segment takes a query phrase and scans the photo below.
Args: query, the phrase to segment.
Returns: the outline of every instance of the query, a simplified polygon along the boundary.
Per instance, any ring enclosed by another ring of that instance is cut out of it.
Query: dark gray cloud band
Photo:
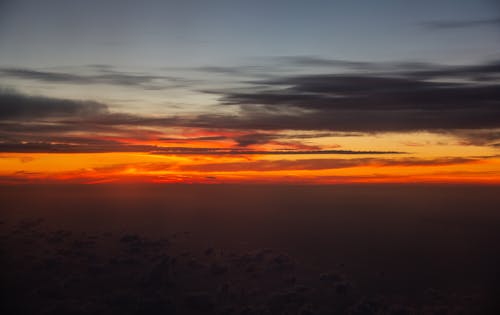
[[[479,129],[500,127],[500,62],[491,62],[482,65],[464,66],[427,66],[421,70],[415,69],[382,73],[328,74],[289,76],[266,80],[256,81],[253,90],[237,91],[219,91],[221,104],[240,106],[243,113],[238,122],[229,120],[233,127],[238,124],[244,128],[358,131],[367,132],[457,129]]]

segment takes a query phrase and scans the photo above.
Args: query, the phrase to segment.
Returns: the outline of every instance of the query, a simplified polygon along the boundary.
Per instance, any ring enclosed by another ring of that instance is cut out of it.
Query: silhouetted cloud
[[[459,84],[456,80],[470,74],[487,76],[498,73],[498,63],[494,63],[481,66],[450,69],[442,68],[417,74],[434,77],[443,76],[453,76],[453,81],[419,79],[415,71],[410,74],[398,73],[381,75],[377,74],[331,74],[290,76],[267,80],[258,81],[253,91],[237,91],[229,90],[221,94],[221,104],[240,106],[244,114],[237,119],[233,117],[225,122],[233,127],[240,124],[244,128],[267,129],[289,129],[359,131],[365,132],[388,131],[495,128],[500,126],[500,93],[499,84],[493,81],[486,84],[465,82]],[[204,117],[208,120],[213,119],[224,125],[223,117]]]
[[[250,133],[252,134],[247,134],[240,136],[234,138],[236,139],[234,139],[240,147],[246,147],[251,145],[268,143],[268,142],[280,136],[276,135],[270,134]]]
[[[29,96],[17,93],[7,92],[0,91],[0,126],[6,127],[5,131],[9,131],[11,127],[18,130],[25,128],[29,130],[30,126],[35,126],[35,130],[31,129],[31,131],[44,130],[43,123],[48,131],[81,130],[98,130],[102,127],[108,129],[113,126],[120,125],[153,126],[165,126],[178,119],[174,117],[149,117],[117,112],[111,112],[106,104],[93,101],[84,101],[52,98],[40,96]]]
[[[9,93],[6,94],[0,93],[0,119],[4,120],[15,119],[47,118],[77,116],[91,116],[107,114],[107,106],[98,102],[90,101],[80,101],[57,99],[37,96],[33,97],[19,94]]]

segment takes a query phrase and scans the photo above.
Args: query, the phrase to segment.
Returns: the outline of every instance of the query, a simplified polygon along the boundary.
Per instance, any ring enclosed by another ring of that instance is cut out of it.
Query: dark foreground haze
[[[66,186],[52,185],[36,186],[0,187],[0,239],[2,302],[3,314],[377,314],[499,314],[500,282],[500,188],[495,186],[407,185],[274,186],[258,185],[85,185]]]

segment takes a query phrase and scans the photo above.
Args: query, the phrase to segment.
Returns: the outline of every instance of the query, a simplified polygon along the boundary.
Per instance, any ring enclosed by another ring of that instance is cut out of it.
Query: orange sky
[[[198,141],[120,139],[123,143],[154,146],[159,148],[178,147],[181,142],[183,148],[196,148],[213,147],[228,151],[197,154],[187,152],[177,154],[146,152],[56,153],[0,153],[0,182],[5,183],[42,183],[46,182],[81,183],[125,182],[195,183],[305,183],[309,184],[346,183],[459,183],[500,184],[500,159],[494,148],[466,144],[451,136],[421,132],[417,133],[397,133],[315,138],[300,142],[287,140],[246,146],[241,152],[235,151],[234,141],[225,139],[217,141],[211,140]],[[196,136],[228,136],[227,132],[198,132],[186,136],[191,139]],[[355,151],[359,148],[369,152],[361,154]],[[287,150],[298,154],[278,154]],[[324,153],[328,150],[342,150],[338,152]],[[397,150],[399,153],[384,153]]]

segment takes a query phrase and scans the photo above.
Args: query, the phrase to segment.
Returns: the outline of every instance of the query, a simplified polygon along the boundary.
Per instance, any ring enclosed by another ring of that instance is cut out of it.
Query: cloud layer
[[[282,62],[291,65],[333,66],[348,69],[344,72],[327,74],[285,74],[258,80],[244,81],[245,89],[230,88],[204,91],[219,96],[219,103],[214,110],[185,115],[143,115],[111,110],[104,102],[68,100],[0,91],[0,152],[129,152],[134,151],[171,154],[301,154],[371,154],[394,153],[402,150],[337,150],[338,145],[332,144],[328,148],[307,144],[308,139],[318,138],[324,135],[351,136],[374,133],[428,131],[455,135],[474,145],[494,145],[499,142],[497,130],[500,126],[500,63],[496,61],[477,65],[445,66],[413,63],[399,64],[381,64],[332,60],[310,57],[281,57]],[[2,69],[4,75],[54,82],[68,82],[76,84],[94,82],[141,85],[158,78],[150,75],[124,77],[115,73],[92,77],[70,74],[41,72],[27,69]],[[191,142],[210,142],[210,146],[164,146],[158,143],[186,143]],[[178,136],[172,129],[206,130],[195,136]],[[221,109],[228,107],[236,108],[232,115]],[[261,149],[265,145],[274,145],[273,152]],[[313,132],[309,135],[296,133],[303,131]],[[296,131],[292,136],[284,131]],[[226,143],[222,147],[216,143]]]

